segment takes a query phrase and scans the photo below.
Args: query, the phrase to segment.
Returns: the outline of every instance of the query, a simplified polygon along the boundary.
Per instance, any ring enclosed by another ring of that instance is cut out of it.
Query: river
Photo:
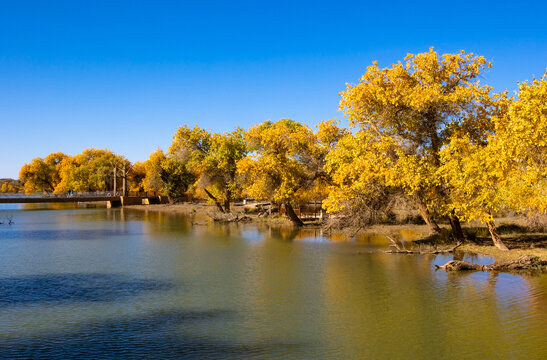
[[[351,242],[333,241],[316,229],[295,230],[254,224],[191,224],[191,219],[180,215],[124,209],[76,208],[65,205],[1,205],[0,220],[11,215],[15,224],[0,224],[0,358],[45,358],[252,359],[547,359],[547,275],[525,276],[507,274],[473,273],[448,274],[433,268],[450,260],[451,256],[413,256],[381,253],[388,245],[378,236]],[[489,263],[489,258],[473,257],[472,261]]]

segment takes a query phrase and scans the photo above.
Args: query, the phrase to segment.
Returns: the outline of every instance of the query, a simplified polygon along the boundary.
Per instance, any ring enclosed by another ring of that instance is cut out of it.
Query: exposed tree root
[[[538,257],[527,255],[514,260],[496,263],[489,265],[480,265],[458,260],[453,260],[441,266],[435,265],[437,269],[442,269],[446,271],[463,271],[467,270],[476,271],[495,271],[502,272],[506,271],[525,270],[540,269],[545,266],[547,266],[547,261],[543,261]]]

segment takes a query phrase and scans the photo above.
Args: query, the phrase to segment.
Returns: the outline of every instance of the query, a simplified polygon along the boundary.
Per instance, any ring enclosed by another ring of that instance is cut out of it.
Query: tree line
[[[155,191],[174,197],[190,194],[210,199],[221,212],[229,212],[232,200],[248,196],[284,205],[290,219],[297,225],[303,225],[293,207],[311,200],[322,200],[325,210],[347,224],[359,226],[381,220],[397,202],[403,201],[417,208],[432,234],[440,232],[438,221],[445,218],[449,220],[454,237],[458,240],[464,239],[460,221],[479,220],[487,225],[495,245],[501,249],[507,249],[496,232],[493,216],[505,210],[526,215],[546,214],[547,207],[547,71],[542,78],[519,83],[517,92],[511,96],[507,91],[495,93],[492,87],[479,83],[479,77],[491,65],[484,57],[462,51],[456,54],[438,54],[431,48],[428,52],[406,56],[404,60],[383,69],[374,61],[357,83],[347,85],[341,96],[339,107],[349,122],[347,129],[334,120],[322,121],[314,128],[289,119],[262,122],[245,131],[239,127],[228,133],[213,133],[205,129],[183,125],[177,131],[167,152],[157,149],[146,161],[130,164],[124,157],[105,150],[88,149],[75,157],[57,153],[35,159],[21,168],[20,177],[27,192],[44,191],[50,192],[108,190],[112,188],[114,166],[127,166],[129,186],[134,190]]]
[[[0,193],[17,193],[21,191],[22,191],[22,187],[19,181],[11,179],[0,179]]]

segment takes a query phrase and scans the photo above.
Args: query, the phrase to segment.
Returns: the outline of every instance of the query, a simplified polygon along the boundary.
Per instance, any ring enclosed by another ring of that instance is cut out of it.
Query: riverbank
[[[182,214],[195,217],[201,220],[209,220],[218,219],[225,214],[220,213],[215,205],[203,203],[180,203],[178,204],[166,204],[144,205],[134,205],[124,206],[124,208],[145,211],[160,212],[176,214]],[[245,216],[247,221],[256,222],[266,222],[273,225],[293,225],[288,218],[275,214],[271,216],[263,217],[259,217],[257,213],[246,211],[243,206],[233,206],[230,214],[242,218]]]
[[[529,234],[523,233],[524,227],[520,218],[504,218],[499,220],[502,239],[512,251],[502,251],[494,247],[486,228],[477,223],[470,223],[463,226],[464,231],[469,241],[463,244],[458,250],[492,257],[497,261],[504,261],[515,260],[525,255],[535,256],[547,261],[547,234]],[[423,243],[428,234],[428,229],[426,225],[407,224],[378,224],[363,229],[357,234],[349,229],[341,231],[330,231],[329,236],[335,241],[344,241],[353,240],[366,242],[373,237],[382,237],[389,236],[410,244],[415,243]],[[183,203],[179,204],[137,205],[126,206],[125,208],[143,211],[160,212],[193,216],[200,219],[213,221],[213,218],[218,218],[221,214],[214,205],[202,203]],[[243,206],[233,206],[232,215],[241,217],[245,216],[247,221],[278,226],[292,226],[290,220],[286,217],[277,215],[260,217],[255,213],[247,211]],[[426,242],[429,246],[448,247],[455,245],[450,236],[434,239],[428,238]],[[306,227],[320,227],[320,223],[317,221],[308,223]]]
[[[506,261],[515,260],[523,256],[530,255],[535,257],[539,257],[542,261],[547,261],[547,249],[543,248],[510,248],[510,251],[502,251],[498,249],[494,246],[477,245],[475,244],[467,243],[461,246],[461,251],[477,254],[489,256],[493,257],[497,261]]]

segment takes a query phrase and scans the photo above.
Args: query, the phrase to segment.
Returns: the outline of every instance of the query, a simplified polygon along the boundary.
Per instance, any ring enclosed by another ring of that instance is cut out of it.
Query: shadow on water
[[[232,359],[265,357],[272,358],[294,354],[302,345],[296,344],[261,343],[255,344],[213,339],[206,331],[199,334],[187,334],[186,327],[191,328],[197,324],[201,327],[207,327],[210,322],[226,321],[233,316],[233,312],[222,310],[200,311],[179,311],[174,310],[159,312],[138,317],[117,319],[88,323],[73,329],[39,336],[28,336],[5,340],[0,340],[0,358],[30,358],[37,359],[68,358],[91,359],[129,358],[164,359]]]
[[[73,230],[69,229],[47,230],[48,229],[40,230],[22,230],[18,229],[17,231],[2,231],[2,240],[87,240],[102,239],[119,236],[128,235],[127,231],[107,229],[81,229]]]
[[[47,275],[35,275],[6,278],[0,278],[0,308],[13,305],[36,304],[48,304],[115,301],[125,297],[135,296],[141,293],[146,292],[170,289],[174,286],[171,282],[146,279],[135,279],[121,275],[109,274],[51,274]]]

